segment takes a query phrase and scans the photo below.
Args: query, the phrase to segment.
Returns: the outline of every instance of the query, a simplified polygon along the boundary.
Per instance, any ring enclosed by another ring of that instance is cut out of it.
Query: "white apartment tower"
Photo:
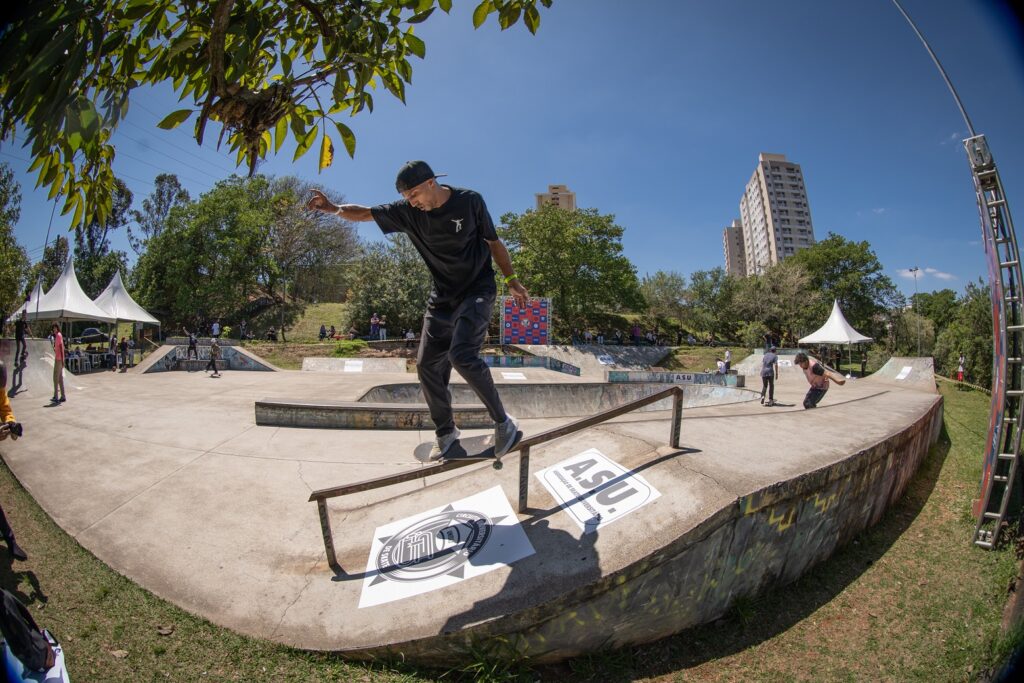
[[[815,243],[814,233],[805,186],[800,166],[787,160],[785,155],[761,153],[755,170],[740,201],[740,209],[747,276],[760,274],[768,267]]]
[[[536,207],[538,210],[547,205],[553,205],[566,210],[572,211],[576,209],[576,196],[574,192],[570,191],[566,185],[548,185],[548,193],[536,193]]]
[[[731,225],[726,227],[723,232],[723,245],[727,274],[739,277],[745,277],[747,273],[744,246],[742,225],[740,220],[733,220]]]

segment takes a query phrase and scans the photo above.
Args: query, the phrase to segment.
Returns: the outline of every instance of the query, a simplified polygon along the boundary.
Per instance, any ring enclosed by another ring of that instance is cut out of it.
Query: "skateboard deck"
[[[493,433],[485,435],[461,438],[454,443],[443,457],[437,460],[431,460],[429,456],[435,442],[433,440],[422,443],[415,448],[414,455],[420,462],[427,464],[440,464],[451,461],[460,460],[493,460],[493,469],[501,469],[502,465],[500,458],[495,458]],[[520,429],[516,434],[515,444],[519,443],[524,435]]]

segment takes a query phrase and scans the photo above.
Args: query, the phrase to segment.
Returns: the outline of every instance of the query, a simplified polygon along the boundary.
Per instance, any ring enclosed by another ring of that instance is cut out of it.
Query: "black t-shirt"
[[[24,339],[27,325],[25,321],[19,318],[15,322],[15,335],[16,339]]]
[[[467,294],[495,293],[494,272],[491,262],[491,252],[485,240],[494,241],[498,239],[491,217],[480,194],[471,190],[449,187],[452,193],[445,205],[430,211],[422,211],[412,206],[404,199],[393,203],[370,207],[373,218],[385,234],[400,232],[407,234],[423,258],[432,276],[434,286],[429,301],[430,305],[455,303]]]
[[[823,366],[819,363],[815,363],[811,368],[812,374],[819,376],[825,375],[825,370]]]

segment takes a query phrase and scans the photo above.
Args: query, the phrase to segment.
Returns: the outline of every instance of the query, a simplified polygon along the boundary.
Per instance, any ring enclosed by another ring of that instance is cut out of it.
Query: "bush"
[[[341,340],[336,343],[331,355],[334,357],[349,357],[356,356],[358,353],[367,349],[368,345],[366,341],[359,339],[353,340]]]

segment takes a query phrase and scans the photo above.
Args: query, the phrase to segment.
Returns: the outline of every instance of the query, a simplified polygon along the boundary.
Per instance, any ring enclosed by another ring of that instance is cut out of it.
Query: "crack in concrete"
[[[308,589],[313,580],[311,575],[316,568],[325,557],[327,551],[322,551],[317,556],[305,574],[305,583],[296,595],[294,599],[283,611],[279,620],[271,632],[269,637],[273,639],[279,632],[281,626],[291,608],[297,603]]]

